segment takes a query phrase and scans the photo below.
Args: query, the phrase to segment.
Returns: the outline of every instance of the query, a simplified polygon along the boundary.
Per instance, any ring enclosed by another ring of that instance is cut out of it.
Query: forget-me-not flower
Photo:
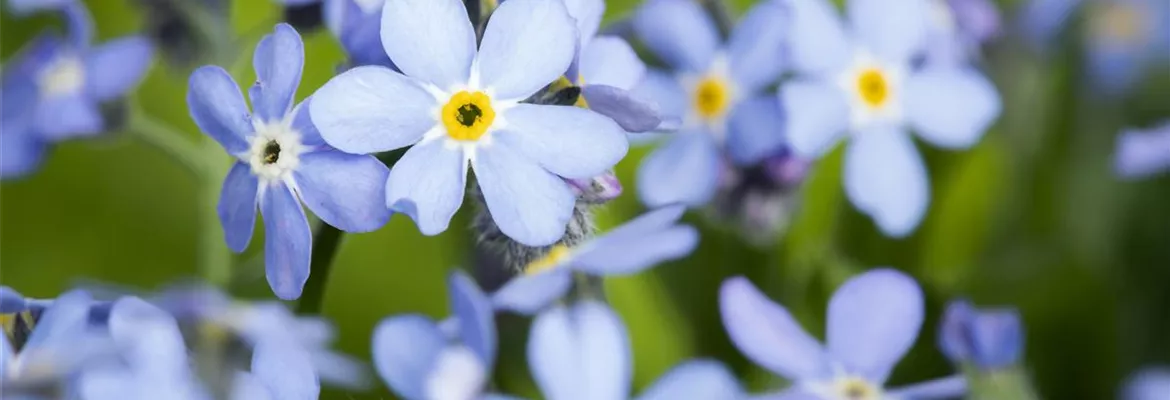
[[[1152,366],[1140,370],[1131,375],[1122,388],[1121,400],[1165,400],[1170,392],[1170,367],[1162,366]]]
[[[236,161],[225,179],[218,209],[228,247],[241,253],[251,240],[257,205],[264,217],[266,234],[265,255],[268,282],[277,296],[285,300],[298,298],[310,272],[311,234],[308,221],[301,206],[302,202],[325,222],[342,230],[356,232],[372,231],[384,225],[390,214],[384,204],[382,186],[388,174],[387,168],[373,156],[347,154],[329,147],[321,138],[309,117],[307,100],[294,108],[294,96],[300,81],[304,59],[303,43],[298,33],[285,23],[279,25],[257,45],[253,61],[258,80],[248,92],[256,115],[250,115],[237,84],[226,71],[216,66],[203,66],[191,74],[187,99],[191,115],[201,130],[219,142]]]
[[[401,0],[383,7],[381,37],[386,52],[403,74],[384,67],[357,67],[337,76],[318,91],[310,108],[313,121],[329,145],[350,153],[376,153],[412,146],[393,168],[386,183],[385,203],[392,209],[410,216],[424,235],[443,233],[463,201],[468,169],[473,170],[490,215],[502,233],[527,246],[545,246],[560,240],[572,215],[575,199],[564,179],[590,178],[606,171],[624,156],[629,145],[621,128],[609,118],[583,108],[519,103],[566,73],[572,60],[576,41],[574,22],[561,1],[533,0],[508,0],[494,10],[477,51],[475,33],[463,3],[457,0]]]
[[[782,393],[782,398],[815,398],[829,400],[867,400],[913,398],[921,399],[957,397],[965,392],[965,381],[958,376],[887,391],[884,384],[894,366],[913,345],[923,322],[924,306],[923,293],[913,278],[892,269],[876,269],[846,281],[835,293],[829,303],[825,347],[804,330],[786,308],[771,301],[744,277],[734,277],[724,282],[720,291],[720,308],[724,324],[732,341],[738,349],[756,364],[793,382],[792,386]]]
[[[763,1],[754,6],[735,28],[726,44],[721,43],[715,24],[698,3],[690,0],[648,0],[637,12],[633,19],[634,29],[643,42],[672,68],[672,72],[650,71],[635,91],[657,102],[664,119],[681,119],[679,131],[644,160],[637,175],[639,197],[647,206],[656,207],[677,202],[693,206],[705,205],[715,194],[722,168],[721,151],[725,151],[736,164],[751,165],[785,146],[784,113],[774,96],[762,93],[767,86],[777,80],[785,64],[784,43],[790,20],[782,4],[776,1]]]
[[[828,152],[837,141],[848,134],[850,141],[845,153],[844,182],[847,196],[858,210],[872,217],[880,229],[889,236],[902,237],[914,231],[925,215],[930,199],[930,190],[926,167],[907,130],[912,128],[922,138],[940,147],[955,149],[973,146],[999,114],[1001,106],[995,87],[981,73],[963,65],[931,64],[920,70],[911,68],[911,59],[922,50],[928,8],[925,0],[849,0],[847,10],[852,24],[849,29],[842,25],[828,0],[789,0],[793,17],[791,47],[792,64],[799,77],[780,87],[780,98],[788,113],[788,134],[793,148],[799,156],[816,157]]]
[[[32,332],[18,352],[6,335],[0,335],[0,387],[4,387],[5,394],[19,396],[22,391],[50,385],[72,388],[75,383],[72,379],[75,375],[99,360],[114,354],[108,335],[103,334],[90,323],[90,313],[95,301],[86,291],[74,290],[61,295],[45,306],[41,315],[32,328]],[[23,311],[12,307],[13,311]]]
[[[582,273],[601,276],[634,274],[665,261],[680,258],[692,252],[698,241],[698,232],[692,227],[676,223],[686,209],[680,205],[662,208],[642,215],[596,238],[571,249],[562,245],[553,246],[544,258],[535,261],[526,267],[523,275],[517,276],[498,290],[491,298],[497,308],[527,314],[539,311],[567,293],[573,281],[573,273]]]
[[[1156,174],[1170,169],[1170,120],[1149,129],[1128,129],[1122,132],[1117,141],[1114,165],[1116,173],[1125,178],[1141,178]]]
[[[276,0],[287,6],[304,6],[319,3],[321,7],[321,16],[325,25],[338,40],[348,55],[351,65],[376,65],[394,67],[381,44],[381,11],[385,0]]]
[[[947,307],[941,326],[938,339],[939,347],[946,356],[955,363],[971,363],[982,370],[994,370],[1006,368],[1018,364],[1023,346],[1023,330],[1018,312],[1012,309],[977,310],[967,300],[952,301]]]
[[[149,41],[137,36],[117,39],[98,45],[90,45],[91,23],[88,13],[81,4],[69,3],[64,13],[69,31],[68,40],[51,33],[43,33],[30,43],[4,67],[0,91],[0,179],[16,178],[30,174],[39,167],[47,149],[51,144],[67,139],[97,135],[108,128],[99,105],[123,96],[138,84],[150,66],[153,51]]]

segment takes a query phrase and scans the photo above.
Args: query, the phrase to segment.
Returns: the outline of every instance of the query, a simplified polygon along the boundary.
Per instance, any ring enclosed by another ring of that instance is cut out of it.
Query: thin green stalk
[[[320,314],[323,307],[324,294],[334,261],[341,239],[344,235],[342,231],[322,221],[314,234],[311,261],[311,273],[306,283],[296,309],[298,314]]]
[[[163,153],[180,164],[195,177],[201,176],[206,168],[203,157],[197,143],[185,138],[182,132],[161,121],[156,120],[136,106],[130,110],[127,130],[133,137]]]
[[[200,193],[199,216],[200,239],[199,244],[199,264],[201,273],[208,282],[219,287],[229,287],[232,274],[232,255],[227,247],[217,209],[223,180],[230,166],[225,159],[225,153],[213,139],[206,137],[201,146],[205,167],[204,172],[200,177],[199,189]]]

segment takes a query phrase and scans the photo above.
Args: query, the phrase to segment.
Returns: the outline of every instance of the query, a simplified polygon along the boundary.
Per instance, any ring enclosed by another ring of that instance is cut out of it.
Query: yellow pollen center
[[[533,275],[550,270],[560,264],[570,256],[571,251],[567,246],[559,244],[552,247],[545,256],[530,263],[526,267],[524,271],[525,275]]]
[[[1092,34],[1100,38],[1117,43],[1130,43],[1140,39],[1141,34],[1145,28],[1142,10],[1132,4],[1110,4],[1100,6],[1098,12],[1091,14],[1093,16],[1089,23]]]
[[[857,89],[860,96],[866,104],[872,107],[880,107],[884,105],[889,96],[889,85],[887,79],[881,71],[876,69],[867,69],[859,74],[857,80]]]
[[[850,377],[837,380],[836,389],[838,395],[841,399],[854,400],[877,400],[880,396],[879,390],[865,380],[857,378]]]
[[[491,105],[491,98],[482,92],[474,92],[460,91],[452,96],[450,100],[442,109],[441,118],[450,138],[460,141],[475,141],[485,134],[495,118],[495,112]]]
[[[715,77],[707,77],[700,81],[696,86],[694,92],[694,106],[696,111],[701,118],[707,120],[713,119],[722,116],[727,110],[730,100],[730,91],[727,83],[720,79]]]

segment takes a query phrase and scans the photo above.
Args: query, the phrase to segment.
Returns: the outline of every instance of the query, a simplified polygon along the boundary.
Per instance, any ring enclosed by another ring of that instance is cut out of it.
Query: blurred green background
[[[1026,363],[1045,399],[1112,399],[1121,380],[1137,366],[1170,361],[1170,175],[1127,183],[1114,178],[1111,167],[1115,136],[1122,126],[1148,126],[1170,115],[1170,69],[1157,69],[1148,82],[1124,98],[1108,99],[1087,93],[1073,45],[1043,57],[1030,51],[1010,35],[987,49],[987,69],[1004,95],[1004,115],[977,147],[957,153],[919,145],[929,164],[933,194],[930,213],[914,235],[901,241],[886,238],[842,196],[840,148],[817,164],[800,195],[802,205],[787,236],[766,247],[750,246],[732,230],[694,214],[687,219],[704,230],[699,250],[693,256],[640,275],[606,281],[609,297],[629,327],[634,351],[636,388],[644,387],[677,362],[693,357],[712,357],[727,363],[754,389],[774,388],[779,382],[746,361],[729,343],[717,315],[716,291],[723,278],[744,273],[776,299],[789,306],[814,334],[822,334],[827,296],[847,277],[872,266],[889,265],[912,273],[927,291],[929,316],[915,350],[894,370],[893,385],[940,377],[953,371],[934,345],[939,313],[947,300],[963,295],[982,305],[1015,305],[1021,309],[1027,333]],[[147,290],[197,275],[200,216],[214,206],[199,181],[165,155],[124,133],[112,132],[100,139],[69,142],[55,148],[40,172],[28,178],[0,184],[0,282],[35,297],[51,297],[81,281],[101,281]],[[436,237],[422,237],[408,218],[397,215],[377,233],[344,236],[325,295],[324,314],[338,325],[340,350],[368,360],[372,328],[381,318],[398,313],[448,314],[444,276],[450,269],[474,265],[470,224],[471,207],[463,207],[449,231]],[[137,91],[137,102],[145,112],[182,130],[193,143],[202,137],[186,113],[186,70],[159,61]],[[238,82],[251,82],[251,46],[281,18],[281,8],[267,0],[232,1],[231,20],[244,59],[233,68]],[[526,321],[515,316],[500,317],[501,357],[495,380],[505,392],[536,396],[523,358]],[[329,79],[344,53],[324,29],[305,33],[307,63],[298,98],[304,98]],[[136,33],[143,22],[141,9],[127,0],[89,0],[100,40]],[[263,273],[261,224],[247,253],[234,257],[232,293],[255,298],[271,298]],[[4,13],[0,18],[0,53],[6,60],[37,32],[61,24],[50,14],[18,19]],[[610,227],[642,212],[633,190],[633,172],[646,149],[636,149],[618,168],[627,193],[598,212],[600,226]],[[325,398],[393,398],[381,383],[369,393],[326,392]],[[613,21],[637,6],[635,0],[610,0],[607,20]],[[752,2],[739,0],[732,7],[738,16]],[[1013,5],[1005,4],[1005,24],[1010,29]]]

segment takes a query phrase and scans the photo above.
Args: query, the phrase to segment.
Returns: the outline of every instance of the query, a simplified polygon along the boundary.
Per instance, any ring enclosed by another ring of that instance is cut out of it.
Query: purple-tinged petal
[[[655,103],[664,121],[669,118],[681,119],[688,114],[690,107],[690,97],[676,79],[665,72],[657,70],[648,70],[641,80],[630,92],[639,99],[645,99]]]
[[[778,79],[786,65],[785,47],[792,24],[788,21],[789,15],[781,1],[763,1],[752,7],[731,33],[728,46],[731,75],[737,83],[737,89],[749,94],[755,93]]]
[[[265,250],[266,275],[270,286],[278,298],[285,300],[293,300],[299,298],[304,285],[310,273],[311,243],[311,234],[308,222],[301,205],[292,191],[282,183],[266,187],[260,195],[261,212],[264,218],[266,242]]]
[[[105,101],[125,95],[141,81],[152,63],[153,47],[149,40],[143,37],[128,37],[107,42],[90,50],[85,59],[87,93],[93,98],[99,101]]]
[[[913,345],[923,322],[924,306],[923,294],[914,279],[898,271],[890,269],[875,269],[852,278],[844,283],[834,294],[829,304],[827,327],[827,346],[834,358],[848,368],[875,382],[884,382],[893,367]]]
[[[958,375],[924,382],[890,390],[888,393],[892,398],[909,399],[951,399],[961,397],[967,393],[967,386],[966,379],[962,376]]]
[[[1142,77],[1146,55],[1143,48],[1137,46],[1112,43],[1098,43],[1090,41],[1084,55],[1087,72],[1091,79],[1094,88],[1108,95],[1118,95],[1133,87]]]
[[[249,112],[239,88],[229,74],[222,68],[215,66],[204,66],[194,71],[191,75],[188,88],[187,101],[191,116],[202,131],[220,143],[229,154],[241,154],[249,150],[247,139],[252,135],[254,130]]]
[[[602,275],[634,273],[662,262],[682,257],[693,251],[698,241],[698,233],[693,227],[675,224],[686,209],[681,204],[665,207],[646,213],[583,245],[572,259],[572,267],[589,273]]]
[[[496,326],[494,320],[494,312],[491,302],[474,281],[463,272],[453,272],[448,277],[448,286],[451,307],[459,322],[459,337],[463,344],[472,350],[483,365],[490,367],[494,364],[497,347]]]
[[[833,73],[841,70],[851,61],[853,46],[852,39],[847,36],[839,16],[828,0],[789,0],[788,4],[790,15],[788,20],[792,25],[788,42],[791,65],[796,72],[806,74],[816,74]]]
[[[382,7],[381,32],[382,46],[398,68],[410,77],[432,84],[443,90],[448,90],[467,83],[476,53],[476,36],[463,3],[458,0],[399,0],[391,7]],[[395,91],[382,94],[394,97]]]
[[[322,151],[302,154],[299,160],[300,164],[294,175],[300,197],[304,204],[326,223],[348,232],[371,232],[385,225],[391,214],[386,205],[385,188],[389,173],[388,168],[373,156],[348,154],[337,151]]]
[[[1167,393],[1170,393],[1170,368],[1159,366],[1154,366],[1143,369],[1134,374],[1128,379],[1123,388],[1122,400],[1164,400]]]
[[[382,379],[397,395],[409,399],[422,399],[426,397],[426,388],[427,378],[431,373],[439,356],[447,345],[447,340],[437,326],[427,318],[419,315],[405,315],[385,319],[375,328],[372,346],[372,357],[375,368]]]
[[[643,203],[650,207],[657,207],[670,204],[679,203],[694,207],[706,204],[715,193],[721,168],[721,162],[717,147],[709,135],[700,131],[683,131],[678,133],[664,145],[647,156],[638,170],[637,180],[639,196]]]
[[[437,100],[421,86],[420,82],[384,67],[364,66],[351,69],[331,79],[313,95],[309,109],[312,121],[326,142],[331,146],[348,153],[365,154],[388,151],[411,145],[419,141],[426,132],[438,126],[438,115],[434,111]]]
[[[724,325],[733,343],[746,356],[755,363],[777,374],[792,380],[818,379],[828,373],[828,360],[822,346],[805,331],[784,307],[771,301],[744,277],[734,277],[724,281],[720,290],[720,309]]]
[[[568,69],[576,54],[575,47],[565,45],[576,41],[575,23],[561,1],[533,0],[510,0],[500,5],[492,14],[484,33],[477,62],[478,72],[484,88],[488,88],[497,100],[523,100],[563,75]]]
[[[736,379],[724,365],[718,362],[709,360],[699,360],[687,362],[673,368],[655,382],[639,396],[637,400],[671,400],[688,398],[699,399],[734,399],[742,396],[742,389]]]
[[[217,212],[224,232],[225,240],[229,248],[239,254],[247,248],[253,234],[258,198],[259,182],[256,176],[252,175],[251,169],[247,164],[236,162],[232,167],[224,180],[220,198],[217,207]]]
[[[389,177],[385,187],[385,204],[393,211],[405,214],[411,218],[424,235],[436,235],[446,230],[452,218],[463,202],[468,166],[461,149],[447,147],[443,138],[420,143],[409,149],[389,173]]]
[[[844,182],[847,196],[858,210],[871,216],[882,232],[891,237],[905,237],[914,231],[924,217],[930,200],[930,189],[925,165],[908,133],[893,127],[875,127],[856,134],[845,151]]]
[[[42,100],[42,103],[38,106],[34,117],[37,131],[43,137],[50,141],[59,141],[72,138],[90,136],[101,133],[104,127],[104,120],[96,103],[91,99],[80,93],[62,95]]]
[[[309,355],[299,343],[276,340],[267,340],[259,343],[252,349],[251,373],[268,388],[268,392],[276,399],[316,399],[320,392],[320,381],[310,361]]]
[[[567,293],[572,282],[572,272],[566,268],[556,268],[551,270],[533,274],[522,274],[513,278],[492,295],[493,305],[498,309],[528,315],[534,314],[544,309]]]
[[[35,12],[51,10],[57,10],[62,9],[74,3],[76,0],[8,0],[7,3],[9,9],[17,15],[22,16]]]
[[[8,286],[0,286],[0,314],[12,314],[24,311],[28,309],[27,299],[20,293]]]
[[[516,241],[529,246],[545,246],[554,243],[563,237],[574,207],[575,197],[566,182],[500,141],[493,146],[479,148],[471,163],[491,217],[502,232]]]
[[[623,191],[622,183],[612,171],[607,172],[587,179],[565,179],[579,201],[594,204],[603,204],[613,200],[620,196]]]
[[[578,107],[523,104],[519,104],[501,114],[508,121],[505,127],[493,134],[495,139],[552,173],[569,179],[582,179],[598,175],[610,169],[623,158],[628,150],[628,142],[622,129],[612,120],[600,114]]]
[[[767,157],[781,151],[786,145],[788,141],[785,131],[785,110],[780,106],[780,101],[776,96],[768,94],[744,100],[735,106],[730,116],[728,137],[725,146],[732,161],[740,165],[751,165],[759,163]]]
[[[651,0],[643,4],[633,17],[634,29],[640,39],[660,58],[667,62],[676,70],[696,73],[706,71],[714,58],[719,44],[719,38],[714,23],[697,2],[688,0]]]
[[[969,69],[947,68],[929,68],[911,75],[905,86],[905,106],[907,118],[918,134],[936,146],[952,149],[966,148],[974,145],[1000,114],[1001,104],[999,96],[993,84],[979,72]]]
[[[1085,0],[1029,0],[1023,5],[1019,19],[1024,36],[1031,41],[1033,45],[1045,47],[1051,44],[1065,27],[1070,17]]]
[[[1170,122],[1166,122],[1149,130],[1127,129],[1118,137],[1114,164],[1116,172],[1124,178],[1141,178],[1170,169]]]
[[[829,151],[845,134],[849,126],[849,105],[843,92],[827,82],[818,80],[795,80],[787,83],[779,88],[780,106],[786,111],[786,133],[792,149],[798,155],[808,158],[818,157]]]
[[[612,119],[625,131],[633,133],[645,132],[656,129],[662,122],[658,108],[654,103],[637,98],[631,93],[625,90],[610,86],[595,84],[591,84],[582,88],[581,96],[585,96],[589,109]]]
[[[947,357],[956,363],[970,363],[983,370],[999,369],[1011,366],[1018,362],[1023,345],[1023,331],[1018,312],[1013,309],[1001,309],[982,311],[974,309],[968,301],[953,301],[947,308],[939,333],[939,347]]]
[[[887,62],[905,65],[921,51],[925,42],[929,9],[926,0],[901,0],[892,2],[883,0],[849,0],[847,4],[847,11],[856,39],[877,57]]]
[[[285,23],[278,23],[273,33],[264,36],[257,45],[253,57],[253,64],[257,78],[255,85],[256,90],[251,98],[255,114],[266,122],[282,120],[293,107],[295,94],[301,79],[304,61],[304,45],[298,32],[291,26]]]
[[[10,129],[7,124],[0,128],[4,133],[0,137],[0,180],[4,180],[22,177],[30,174],[39,168],[43,160],[47,147],[45,141],[26,130]]]
[[[583,81],[577,83],[587,87],[591,85],[603,85],[626,90],[633,88],[644,76],[647,68],[627,42],[622,38],[611,36],[601,36],[591,40],[583,50],[581,61],[580,74]]]
[[[94,23],[93,18],[88,9],[83,2],[78,1],[74,1],[70,4],[66,5],[62,11],[66,26],[68,36],[72,46],[79,48],[84,48],[90,46],[94,35]]]
[[[560,399],[575,398],[598,400],[615,400],[626,399],[630,388],[631,370],[630,350],[625,326],[617,315],[604,304],[586,300],[568,307],[558,306],[542,313],[534,319],[528,346],[528,360],[535,379],[546,398]]]

